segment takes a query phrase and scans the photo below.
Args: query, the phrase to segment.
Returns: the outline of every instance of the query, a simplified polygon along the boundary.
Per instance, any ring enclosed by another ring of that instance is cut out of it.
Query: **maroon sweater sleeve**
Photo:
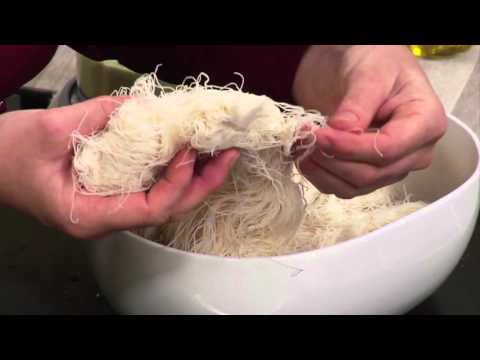
[[[96,60],[117,59],[126,66],[138,72],[150,72],[154,70],[157,64],[162,64],[158,71],[158,77],[167,82],[180,83],[187,76],[195,76],[202,72],[208,73],[212,84],[223,85],[233,81],[240,82],[239,78],[232,73],[240,72],[245,78],[245,90],[254,93],[267,95],[278,101],[285,101],[292,102],[291,91],[292,85],[297,68],[306,49],[307,45],[190,45],[158,46],[71,46],[76,50],[85,55]]]
[[[42,45],[0,45],[0,101],[13,93],[24,84],[36,76],[49,62],[55,53],[57,46],[53,45],[48,46]]]
[[[221,85],[234,81],[239,83],[239,78],[235,76],[233,72],[238,72],[245,76],[245,85],[244,90],[258,94],[265,94],[279,101],[293,102],[291,95],[291,89],[296,70],[307,47],[306,45],[271,45],[267,46],[255,45],[178,45],[174,46],[71,46],[77,51],[95,60],[117,59],[126,66],[138,72],[152,72],[157,64],[163,64],[158,73],[161,79],[168,82],[179,83],[187,76],[196,76],[202,71],[210,75],[211,83]],[[56,50],[57,45],[31,45],[0,46],[0,101],[11,94],[41,71],[52,58]],[[0,102],[0,113],[2,107]]]

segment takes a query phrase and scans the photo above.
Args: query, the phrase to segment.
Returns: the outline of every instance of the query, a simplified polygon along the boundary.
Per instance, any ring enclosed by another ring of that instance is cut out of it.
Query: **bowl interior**
[[[428,169],[411,173],[403,182],[407,187],[408,191],[412,193],[416,199],[425,201],[431,203],[443,197],[459,188],[474,176],[478,177],[479,173],[480,151],[480,147],[478,139],[474,133],[469,128],[454,117],[450,116],[449,121],[449,127],[446,134],[437,145],[434,159],[432,165]]]

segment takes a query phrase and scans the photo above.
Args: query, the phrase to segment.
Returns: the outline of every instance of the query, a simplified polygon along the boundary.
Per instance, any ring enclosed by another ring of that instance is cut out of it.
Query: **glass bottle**
[[[410,49],[415,56],[422,58],[441,58],[453,56],[466,51],[473,45],[409,45]]]

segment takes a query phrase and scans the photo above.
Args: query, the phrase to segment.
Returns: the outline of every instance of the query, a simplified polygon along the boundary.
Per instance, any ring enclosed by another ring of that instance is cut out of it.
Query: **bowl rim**
[[[470,177],[458,187],[432,203],[402,218],[369,233],[334,245],[312,250],[277,256],[228,257],[198,253],[193,253],[178,249],[154,242],[132,232],[128,230],[117,232],[133,239],[142,244],[156,249],[160,249],[173,254],[185,256],[197,259],[202,259],[215,261],[244,262],[242,263],[264,260],[282,261],[287,260],[305,259],[305,257],[313,257],[334,252],[347,251],[355,246],[359,246],[373,238],[381,238],[381,234],[411,221],[415,218],[444,205],[450,198],[454,197],[468,187],[472,183],[480,178],[480,140],[470,127],[464,123],[452,114],[448,114],[447,118],[451,121],[460,126],[471,138],[475,146],[477,153],[477,162],[476,167]]]

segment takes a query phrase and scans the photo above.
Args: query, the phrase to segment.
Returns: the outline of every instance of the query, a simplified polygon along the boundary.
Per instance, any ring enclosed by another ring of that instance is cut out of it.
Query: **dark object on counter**
[[[11,96],[5,100],[7,110],[10,111],[22,109],[44,109],[48,107],[51,100],[54,94],[50,91],[46,91],[36,90],[24,87],[15,94]]]
[[[442,286],[429,298],[410,312],[411,315],[445,314],[466,315],[480,314],[480,220],[478,220],[473,236],[464,255],[454,271]]]

